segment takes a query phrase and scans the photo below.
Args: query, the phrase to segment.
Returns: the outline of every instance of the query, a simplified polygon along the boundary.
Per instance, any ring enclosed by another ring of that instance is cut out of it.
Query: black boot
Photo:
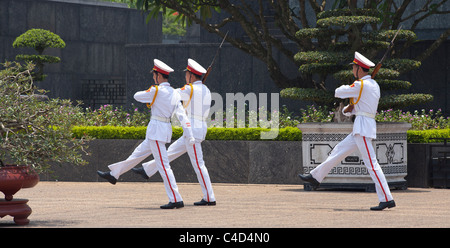
[[[378,206],[372,207],[371,206],[370,210],[379,211],[380,211],[386,208],[392,208],[396,206],[396,205],[394,200],[390,200],[392,201],[384,202],[380,202]]]
[[[160,206],[161,209],[169,209],[180,208],[184,207],[184,205],[183,201],[179,201],[181,202],[174,202],[176,203],[169,202],[168,204]]]
[[[207,201],[203,199],[201,201],[197,202],[194,203],[195,206],[199,206],[210,205],[216,205],[216,201],[210,202]]]
[[[142,176],[145,179],[149,179],[148,175],[146,173],[143,167],[139,167],[141,168],[132,168],[132,170],[133,172],[138,174]]]
[[[313,178],[311,174],[306,175],[300,174],[298,175],[303,181],[308,182],[315,188],[319,186],[321,184],[314,178]]]
[[[111,183],[111,184],[115,185],[117,181],[117,179],[108,172],[97,171],[97,174],[101,177],[105,179]]]

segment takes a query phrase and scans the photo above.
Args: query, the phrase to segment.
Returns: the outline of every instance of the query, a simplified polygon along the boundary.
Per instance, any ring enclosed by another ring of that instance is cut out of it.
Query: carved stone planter
[[[395,188],[406,189],[407,186],[405,178],[407,174],[407,135],[406,131],[412,126],[408,123],[377,123],[377,139],[373,141],[373,145],[377,159],[386,177],[388,183],[391,188]],[[303,139],[302,146],[303,168],[303,173],[307,174],[326,159],[334,147],[348,135],[352,132],[353,123],[306,123],[297,125],[302,132]],[[358,150],[356,150],[330,171],[328,175],[322,182],[320,188],[347,188],[364,189],[367,191],[375,191],[374,184]],[[310,184],[305,184],[305,190],[311,190]]]

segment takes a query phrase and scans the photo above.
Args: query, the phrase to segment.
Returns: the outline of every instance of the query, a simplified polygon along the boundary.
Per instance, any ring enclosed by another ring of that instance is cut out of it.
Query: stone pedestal
[[[377,159],[386,177],[388,183],[390,187],[400,188],[405,189],[407,186],[405,178],[407,174],[407,135],[406,131],[412,126],[408,123],[377,123],[377,139],[372,142],[375,151]],[[348,135],[352,132],[353,123],[306,123],[297,125],[302,132],[303,140],[302,145],[303,169],[303,173],[307,174],[326,159],[334,147]],[[322,182],[320,187],[343,188],[361,188],[367,191],[375,191],[374,184],[363,161],[360,152],[356,150],[330,171],[328,175]],[[305,184],[305,190],[311,190],[310,184]]]
[[[0,199],[0,218],[2,218],[7,215],[14,217],[14,222],[18,225],[25,225],[29,224],[29,219],[26,218],[31,214],[32,210],[27,204],[28,200],[26,199],[14,199],[10,201],[4,200],[5,199]]]

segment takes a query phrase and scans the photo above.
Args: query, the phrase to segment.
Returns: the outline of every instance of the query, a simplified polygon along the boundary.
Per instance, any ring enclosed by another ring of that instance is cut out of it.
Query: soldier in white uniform
[[[165,144],[171,142],[172,128],[170,121],[171,117],[175,112],[183,127],[184,131],[184,137],[187,141],[185,145],[194,144],[194,137],[192,131],[190,122],[185,113],[185,111],[181,104],[181,99],[179,93],[174,89],[170,85],[167,81],[169,74],[174,70],[160,60],[154,59],[153,78],[156,84],[145,91],[140,91],[134,94],[134,99],[140,102],[145,103],[151,108],[151,119],[148,125],[145,139],[126,160],[109,165],[110,172],[105,172],[97,171],[98,175],[113,184],[115,184],[120,175],[126,172],[141,162],[152,153],[156,161],[156,166],[162,177],[169,200],[168,204],[161,206],[161,208],[166,209],[180,208],[184,206],[182,197],[179,193],[173,172],[170,166]]]
[[[368,74],[369,68],[375,66],[371,61],[356,51],[353,63],[353,74],[357,80],[351,85],[344,85],[335,89],[335,97],[345,99],[350,97],[350,104],[343,109],[343,113],[347,116],[356,115],[352,133],[348,135],[345,139],[335,146],[328,158],[321,164],[311,171],[309,175],[299,175],[301,179],[312,184],[316,188],[332,168],[357,149],[360,151],[364,162],[374,183],[379,200],[379,205],[371,208],[371,210],[380,210],[395,207],[395,203],[392,196],[384,174],[377,160],[372,144],[372,139],[376,139],[376,126],[375,117],[380,96],[380,89],[378,84]]]
[[[206,138],[207,128],[206,119],[210,111],[211,99],[211,93],[207,86],[202,83],[201,78],[206,71],[202,66],[192,59],[188,59],[188,65],[186,69],[186,84],[182,89],[177,89],[180,93],[183,104],[186,109],[187,115],[191,121],[193,134],[195,138],[195,143],[193,146],[188,144],[185,137],[181,137],[168,147],[168,157],[170,162],[187,152],[190,158],[193,167],[195,171],[203,193],[203,197],[200,202],[195,202],[194,205],[217,205],[208,171],[205,165],[203,158],[201,143]],[[147,179],[156,173],[155,160],[143,164],[143,168],[135,168],[132,170]]]

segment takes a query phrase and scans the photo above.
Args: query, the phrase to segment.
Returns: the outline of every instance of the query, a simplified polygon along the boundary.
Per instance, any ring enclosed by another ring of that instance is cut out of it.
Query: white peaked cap
[[[369,69],[371,67],[375,66],[375,64],[361,54],[357,52],[355,52],[355,57],[353,63],[358,65],[364,68]]]
[[[154,65],[153,70],[164,74],[167,75],[175,70],[173,70],[173,69],[163,62],[157,59],[154,59]]]
[[[203,67],[198,63],[194,60],[189,58],[188,61],[188,65],[186,69],[186,70],[191,72],[197,75],[201,75],[207,72],[205,68]]]

